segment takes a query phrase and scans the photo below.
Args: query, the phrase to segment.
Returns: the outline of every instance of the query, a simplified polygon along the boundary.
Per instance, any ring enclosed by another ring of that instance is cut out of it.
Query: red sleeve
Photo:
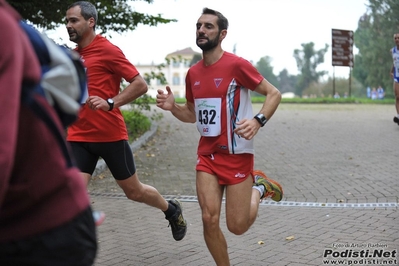
[[[261,83],[264,78],[258,71],[250,62],[245,59],[239,57],[236,63],[237,66],[234,68],[236,73],[235,74],[238,83],[246,88],[251,90],[255,90],[257,86]]]
[[[107,59],[106,60],[110,62],[107,66],[110,67],[111,71],[118,74],[119,75],[128,82],[131,82],[133,78],[139,74],[138,70],[136,68],[126,57],[120,48],[110,43],[112,47],[106,55]]]
[[[27,38],[20,27],[17,21],[18,17],[14,10],[11,10],[10,7],[1,0],[0,3],[0,35],[2,39],[0,43],[0,121],[1,128],[0,133],[0,168],[2,172],[0,176],[0,206],[1,206],[8,187],[9,180],[14,162],[17,140],[18,119],[20,108],[20,96],[22,80],[30,80],[36,82],[40,79],[40,68],[39,64]]]

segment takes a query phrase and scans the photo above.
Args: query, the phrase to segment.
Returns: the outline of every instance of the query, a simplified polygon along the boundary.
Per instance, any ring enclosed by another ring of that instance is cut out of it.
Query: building
[[[188,69],[192,64],[198,62],[202,58],[202,54],[195,51],[189,47],[166,55],[164,64],[158,65],[153,64],[147,65],[141,65],[139,64],[135,65],[138,70],[147,82],[149,86],[147,94],[154,98],[155,98],[158,89],[162,89],[165,90],[166,84],[170,86],[175,97],[178,98],[185,98],[185,79]],[[167,83],[162,85],[162,78]]]

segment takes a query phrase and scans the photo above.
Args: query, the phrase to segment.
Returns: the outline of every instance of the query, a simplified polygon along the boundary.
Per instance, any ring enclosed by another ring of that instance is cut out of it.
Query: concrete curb
[[[148,140],[154,136],[157,131],[158,127],[158,124],[156,123],[152,123],[150,130],[148,131],[136,140],[133,142],[132,142],[130,146],[133,153],[144,145]],[[96,176],[100,174],[105,170],[107,166],[104,161],[103,159],[100,159],[97,164],[96,167],[95,172],[94,170],[93,176]]]

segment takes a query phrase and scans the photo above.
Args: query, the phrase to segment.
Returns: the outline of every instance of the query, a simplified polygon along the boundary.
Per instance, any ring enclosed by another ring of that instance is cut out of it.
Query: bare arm
[[[390,75],[392,79],[394,76],[394,65],[393,64],[390,71]],[[390,49],[390,53],[392,56],[393,50],[393,49],[394,48]]]
[[[146,83],[144,79],[140,75],[136,75],[130,82],[130,84],[120,93],[113,98],[114,104],[114,108],[117,108],[131,102],[135,100],[147,92],[148,88]],[[99,110],[108,111],[110,107],[108,103],[107,104],[107,99],[104,99],[98,96],[89,96],[86,102],[92,110]]]
[[[390,75],[392,79],[394,76],[394,66],[393,64],[390,72]]]
[[[146,93],[148,91],[148,87],[145,81],[142,77],[141,75],[137,75],[131,80],[129,85],[119,94],[117,96],[113,97],[114,103],[114,108],[117,108],[131,102],[135,100]]]
[[[264,102],[262,107],[259,112],[265,116],[269,120],[271,119],[281,101],[281,95],[280,91],[265,79],[256,87],[255,91],[261,94],[266,96],[265,102]],[[261,126],[256,119],[252,118],[253,119],[244,119],[236,123],[238,124],[237,128],[235,129],[235,133],[249,140],[253,138],[257,133]]]
[[[166,86],[166,89],[167,93],[166,93],[162,90],[158,90],[158,93],[156,97],[157,107],[161,108],[161,109],[170,111],[176,118],[183,122],[192,123],[194,123],[196,120],[194,104],[190,102],[186,102],[184,105],[180,105],[176,104],[174,96],[169,86]]]
[[[257,92],[261,94],[266,96],[266,99],[259,113],[262,113],[269,121],[271,117],[272,117],[281,101],[281,95],[280,91],[265,79],[258,85],[258,87],[254,90]]]

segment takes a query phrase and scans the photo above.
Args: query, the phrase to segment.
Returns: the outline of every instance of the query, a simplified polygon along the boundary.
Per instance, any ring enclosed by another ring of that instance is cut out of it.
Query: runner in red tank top
[[[189,69],[186,78],[186,105],[180,105],[176,104],[170,87],[166,87],[166,93],[159,89],[157,97],[157,106],[165,110],[170,110],[175,117],[184,122],[195,123],[201,136],[197,152],[196,179],[198,200],[201,207],[205,242],[217,265],[230,265],[227,249],[227,244],[219,225],[222,201],[225,192],[226,220],[228,229],[233,233],[239,235],[245,233],[254,222],[257,215],[260,200],[270,196],[273,200],[278,201],[282,200],[283,192],[281,186],[275,181],[266,177],[263,172],[253,170],[254,162],[254,155],[253,138],[272,116],[280,103],[281,95],[279,91],[259,74],[257,70],[246,60],[235,55],[222,50],[221,44],[227,33],[228,21],[221,13],[204,7],[203,12],[197,22],[196,27],[197,45],[203,50],[203,59]],[[250,91],[255,91],[267,97],[260,111],[254,117],[252,110]]]

